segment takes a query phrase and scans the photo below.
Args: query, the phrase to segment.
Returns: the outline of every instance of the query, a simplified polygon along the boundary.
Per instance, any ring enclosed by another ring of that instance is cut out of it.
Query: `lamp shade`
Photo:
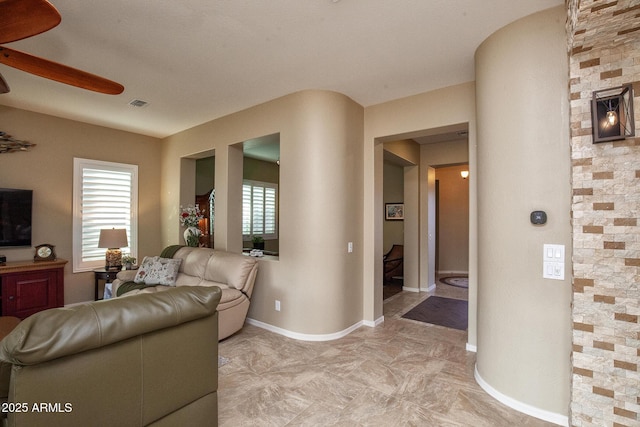
[[[98,246],[100,248],[120,248],[128,246],[128,242],[127,238],[126,229],[117,229],[114,228],[110,229],[101,229]]]

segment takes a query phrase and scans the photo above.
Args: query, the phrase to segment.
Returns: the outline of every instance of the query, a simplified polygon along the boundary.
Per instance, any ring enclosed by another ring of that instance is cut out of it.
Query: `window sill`
[[[254,257],[258,259],[279,260],[279,253],[277,252],[265,250],[263,252],[264,256],[258,257]],[[254,249],[250,248],[243,248],[243,255],[248,256],[250,256],[250,252]]]

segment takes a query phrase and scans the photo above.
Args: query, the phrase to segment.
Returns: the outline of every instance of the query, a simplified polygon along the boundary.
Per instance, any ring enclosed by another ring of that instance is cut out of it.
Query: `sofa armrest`
[[[117,273],[116,277],[123,282],[129,281],[133,281],[137,273],[137,270],[121,270],[121,271]]]
[[[124,283],[133,281],[137,273],[137,270],[122,270],[116,274],[116,278],[113,282],[111,292],[112,290],[112,296],[116,298],[118,288]]]

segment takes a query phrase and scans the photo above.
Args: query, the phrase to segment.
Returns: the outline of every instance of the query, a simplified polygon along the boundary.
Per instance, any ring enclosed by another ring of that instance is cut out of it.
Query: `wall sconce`
[[[460,174],[463,179],[467,179],[469,176],[469,171],[467,170],[462,170],[460,173]]]
[[[117,229],[114,228],[110,229],[101,229],[99,239],[98,248],[107,248],[105,256],[105,270],[114,269],[120,270],[122,267],[122,255],[121,248],[128,246],[127,234],[125,229]]]
[[[631,84],[622,86],[593,92],[591,107],[593,135],[593,142],[597,143],[609,141],[619,140],[635,136],[635,131],[633,105],[633,89]]]

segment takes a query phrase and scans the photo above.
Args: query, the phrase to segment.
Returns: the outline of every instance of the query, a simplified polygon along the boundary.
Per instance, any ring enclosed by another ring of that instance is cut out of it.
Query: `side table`
[[[95,301],[100,300],[104,298],[104,291],[106,284],[112,282],[116,279],[117,273],[121,270],[108,270],[104,268],[93,270],[95,277]],[[101,299],[99,297],[99,286],[101,281],[104,282],[103,290]]]

